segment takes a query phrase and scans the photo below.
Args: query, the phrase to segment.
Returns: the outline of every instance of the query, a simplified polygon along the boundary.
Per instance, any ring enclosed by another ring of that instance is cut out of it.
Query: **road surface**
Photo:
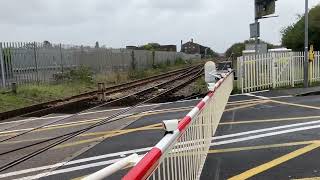
[[[298,97],[287,91],[265,91],[256,93],[231,96],[216,133],[204,167],[201,179],[265,179],[300,179],[320,176],[320,172],[318,156],[320,149],[320,96],[310,96]],[[101,169],[125,156],[135,153],[144,154],[163,137],[164,133],[160,124],[162,120],[179,119],[185,116],[190,109],[200,100],[189,100],[177,102],[158,104],[153,104],[141,107],[137,111],[144,113],[97,128],[40,155],[1,173],[0,178],[7,179],[76,179]],[[106,109],[102,108],[93,112],[82,115],[76,122],[60,121],[58,125],[49,127],[40,131],[16,138],[0,144],[1,152],[25,145],[43,138],[50,137],[86,126],[100,118],[107,116],[119,110],[119,108]],[[7,138],[9,133],[14,133],[68,116],[55,114],[48,117],[31,121],[0,123],[1,138]],[[7,155],[0,156],[1,160],[6,162],[20,156],[22,153],[15,152],[11,156]],[[111,179],[118,179],[127,171],[125,170],[114,175]]]

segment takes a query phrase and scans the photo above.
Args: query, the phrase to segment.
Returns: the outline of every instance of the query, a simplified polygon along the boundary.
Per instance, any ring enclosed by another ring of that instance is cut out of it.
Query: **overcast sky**
[[[99,41],[100,45],[106,44],[107,46],[116,48],[128,45],[140,45],[150,42],[158,42],[162,44],[180,44],[180,40],[188,41],[190,38],[194,38],[195,42],[208,46],[219,52],[224,52],[229,46],[235,42],[242,41],[249,38],[249,23],[253,22],[253,0],[0,0],[0,41],[39,41],[48,40],[56,43],[60,42],[70,44],[75,44],[94,45],[95,41]],[[276,9],[278,18],[267,19],[261,20],[261,38],[272,43],[280,43],[280,30],[284,27],[294,22],[297,18],[297,14],[302,14],[304,10],[304,0],[278,0]],[[319,0],[310,0],[310,8],[320,2]]]

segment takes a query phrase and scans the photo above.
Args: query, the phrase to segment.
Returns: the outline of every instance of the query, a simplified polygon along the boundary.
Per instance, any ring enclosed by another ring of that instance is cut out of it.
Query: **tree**
[[[99,43],[100,42],[96,41],[95,46],[95,48],[99,48]]]
[[[160,47],[160,44],[156,43],[149,43],[147,44],[142,46],[142,47],[144,50],[148,50],[153,51]]]
[[[45,40],[43,43],[43,46],[47,48],[50,47],[52,47],[52,45],[49,41]]]
[[[227,57],[230,57],[232,54],[237,57],[238,57],[242,55],[242,51],[245,50],[245,44],[240,42],[241,43],[237,43],[233,44],[230,48],[229,47],[225,53],[226,58]]]
[[[295,51],[303,51],[304,49],[304,16],[299,16],[297,22],[285,28],[281,31],[282,35],[282,45],[286,47]],[[314,45],[315,50],[320,50],[320,5],[317,5],[309,11],[309,43]]]
[[[251,40],[252,39],[248,40],[243,41],[245,42],[240,42],[233,44],[230,48],[229,47],[225,53],[226,58],[227,57],[230,57],[232,53],[233,55],[233,56],[237,57],[242,56],[242,53],[245,49],[245,44],[251,44],[255,43],[255,40]],[[277,47],[277,46],[274,45],[265,41],[261,40],[260,39],[260,43],[264,43],[267,44],[267,48],[270,49]]]
[[[207,55],[211,56],[212,57],[219,57],[220,55],[216,52],[211,49],[208,49],[207,51]]]

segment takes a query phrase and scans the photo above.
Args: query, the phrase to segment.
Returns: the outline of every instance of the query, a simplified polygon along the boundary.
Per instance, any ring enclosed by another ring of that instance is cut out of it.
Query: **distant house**
[[[209,50],[210,52],[211,50],[209,47],[203,46],[199,44],[193,42],[193,39],[190,39],[192,40],[188,42],[181,45],[181,52],[183,52],[187,54],[201,54],[202,58],[203,57],[207,54],[208,54]]]
[[[133,50],[139,50],[139,47],[135,46],[126,46],[126,49]]]
[[[151,49],[155,51],[169,51],[176,52],[177,50],[177,46],[175,45],[162,45],[155,43],[149,43],[149,44],[142,46],[126,46],[126,49],[135,50],[149,50]]]
[[[175,45],[161,45],[157,48],[156,49],[156,50],[161,51],[169,51],[176,52],[177,50],[177,46]]]

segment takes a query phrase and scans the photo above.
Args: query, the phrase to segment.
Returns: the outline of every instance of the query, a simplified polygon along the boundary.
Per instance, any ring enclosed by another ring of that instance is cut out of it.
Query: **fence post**
[[[131,66],[132,70],[135,70],[136,68],[135,59],[135,55],[134,50],[132,50],[131,55],[132,61],[131,62]]]
[[[272,78],[272,88],[276,88],[276,74],[275,67],[276,69],[275,64],[275,56],[273,52],[271,55],[272,60],[271,64]]]
[[[238,87],[236,88],[241,89],[241,93],[244,93],[243,80],[244,73],[243,70],[244,66],[243,68],[243,56],[239,57],[237,59],[237,75]]]
[[[245,74],[245,66],[244,68],[245,65],[244,60],[245,60],[243,56],[242,56],[240,61],[241,63],[240,62],[241,66],[241,75],[240,73],[241,81],[241,85],[242,93],[244,93],[244,88]]]
[[[37,58],[36,45],[37,47],[36,42],[34,42],[33,46],[34,50],[33,48],[34,52],[34,59],[36,71],[36,81],[39,86],[39,76],[38,67]]]
[[[152,68],[156,67],[155,66],[155,51],[153,49],[152,54]]]
[[[291,64],[290,62],[291,68],[290,66],[291,70],[290,73],[291,71],[291,84],[293,88],[295,86],[294,82],[295,80],[294,75],[295,77],[295,71],[294,73],[295,67],[294,61],[293,52],[290,52],[290,58]]]
[[[6,86],[5,71],[4,64],[3,53],[2,44],[0,41],[0,59],[1,71],[2,83],[4,89]]]
[[[63,60],[62,50],[62,46],[60,42],[59,47],[60,54],[61,66],[61,72],[63,75],[64,71]]]

